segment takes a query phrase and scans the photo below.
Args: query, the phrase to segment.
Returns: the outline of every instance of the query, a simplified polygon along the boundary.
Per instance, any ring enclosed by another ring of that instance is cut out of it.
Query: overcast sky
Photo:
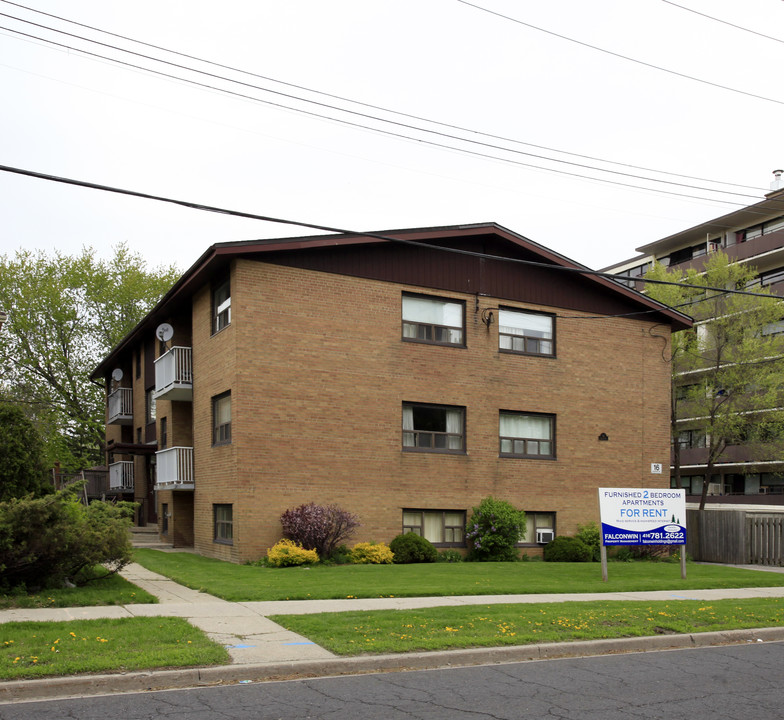
[[[555,0],[315,0],[137,0],[133,2],[21,0],[28,9],[0,0],[0,165],[262,215],[359,231],[494,221],[595,269],[634,255],[634,248],[761,199],[784,158],[781,136],[784,100],[780,69],[784,58],[784,2],[777,0]],[[0,255],[26,248],[76,253],[87,244],[104,256],[121,240],[154,264],[175,264],[184,271],[214,242],[311,234],[315,231],[207,213],[0,172]],[[165,64],[117,48],[173,63]]]

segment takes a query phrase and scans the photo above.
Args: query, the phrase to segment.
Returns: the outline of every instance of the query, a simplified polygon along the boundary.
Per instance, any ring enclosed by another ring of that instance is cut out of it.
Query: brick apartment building
[[[756,283],[748,288],[767,287],[773,295],[784,295],[784,171],[777,170],[770,191],[763,200],[637,248],[637,255],[605,268],[608,272],[633,278],[642,277],[655,261],[672,268],[701,270],[712,253],[722,251],[733,262],[748,264],[757,271]],[[758,449],[744,444],[732,444],[725,451],[710,480],[709,495],[735,502],[763,501],[780,503],[784,497],[784,459],[757,458]],[[680,431],[676,440],[680,445],[682,484],[689,494],[699,496],[707,466],[706,436],[687,406],[682,403],[683,409],[677,408]],[[784,334],[784,320],[762,328],[764,335]],[[674,380],[675,394],[695,381],[691,376]],[[643,283],[627,279],[626,283],[643,291]]]
[[[175,546],[191,546],[204,555],[238,562],[258,558],[281,537],[280,513],[306,502],[333,503],[359,515],[362,525],[352,541],[389,541],[402,531],[418,531],[440,547],[462,547],[466,515],[487,494],[504,499],[527,511],[528,529],[520,550],[534,555],[553,534],[573,534],[579,525],[598,518],[597,486],[667,487],[670,478],[652,469],[669,458],[669,367],[666,361],[670,331],[688,327],[691,320],[617,282],[581,272],[585,267],[496,224],[359,234],[344,234],[215,244],[187,271],[147,317],[103,361],[93,375],[107,386],[107,449],[113,484],[140,503],[138,523],[157,523],[161,537]]]

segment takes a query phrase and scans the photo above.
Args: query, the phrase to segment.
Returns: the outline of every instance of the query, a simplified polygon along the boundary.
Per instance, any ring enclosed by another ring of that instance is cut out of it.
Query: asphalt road
[[[686,717],[690,720],[765,720],[784,717],[784,643],[773,642],[695,649],[531,662],[439,670],[379,674],[251,684],[0,705],[0,720],[56,720],[62,718],[136,720],[163,718],[170,720],[252,719],[257,720],[317,718],[321,720],[504,720],[508,719],[615,720]]]

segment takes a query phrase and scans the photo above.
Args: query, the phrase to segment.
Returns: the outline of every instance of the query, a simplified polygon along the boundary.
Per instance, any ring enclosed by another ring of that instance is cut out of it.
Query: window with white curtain
[[[551,415],[517,412],[501,411],[499,418],[500,456],[542,458],[555,458],[555,416]]]
[[[405,449],[441,452],[462,452],[464,448],[464,424],[465,408],[427,404],[403,403],[402,415],[403,447]]]
[[[413,532],[425,538],[435,545],[450,546],[464,546],[464,534],[466,519],[465,510],[432,510],[404,509],[403,514],[403,533]]]
[[[536,512],[526,511],[526,530],[525,535],[520,541],[521,544],[545,544],[551,541],[556,536],[555,523],[556,513],[552,512]]]
[[[440,298],[404,293],[402,297],[402,338],[408,341],[450,345],[463,345],[464,331],[464,302]]]
[[[231,392],[226,392],[213,398],[213,444],[215,445],[231,443]]]
[[[554,337],[554,317],[551,315],[499,308],[499,349],[508,352],[537,355],[554,356],[555,352]]]

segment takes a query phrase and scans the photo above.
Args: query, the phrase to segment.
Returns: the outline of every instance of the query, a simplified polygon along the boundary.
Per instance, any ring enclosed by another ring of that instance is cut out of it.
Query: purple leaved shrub
[[[345,510],[334,504],[321,506],[311,502],[285,511],[280,518],[284,536],[301,544],[303,548],[314,550],[318,553],[320,559],[325,560],[330,557],[334,550],[348,539],[360,525],[358,516]]]

